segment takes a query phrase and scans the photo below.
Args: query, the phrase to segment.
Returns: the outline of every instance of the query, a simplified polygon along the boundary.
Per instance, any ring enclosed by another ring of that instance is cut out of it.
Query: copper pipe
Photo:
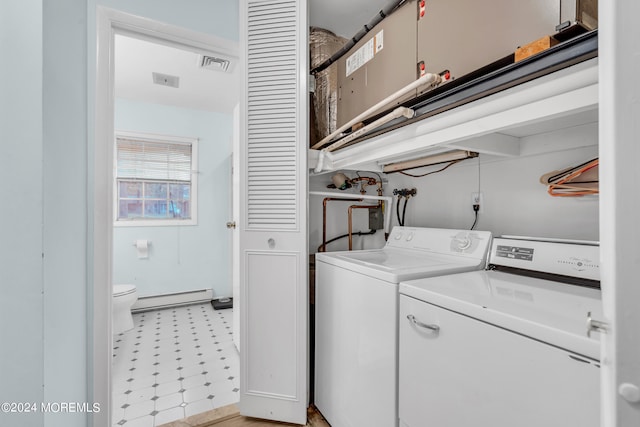
[[[323,199],[323,225],[322,240],[322,244],[319,250],[321,252],[326,252],[326,228],[327,224],[326,211],[328,201],[346,201],[355,202],[353,201],[360,202],[364,199],[350,198],[334,198],[328,197]]]
[[[351,205],[348,209],[348,248],[351,252],[352,248],[352,217],[353,209],[370,209],[382,207],[382,201],[378,201],[378,205]]]
[[[361,182],[360,189],[360,194],[366,194],[366,187],[373,185],[378,185],[378,195],[381,196],[382,194],[382,182],[377,181],[375,178],[367,177],[362,177],[358,176],[360,177],[354,178],[349,180],[350,183],[354,185],[358,182]]]

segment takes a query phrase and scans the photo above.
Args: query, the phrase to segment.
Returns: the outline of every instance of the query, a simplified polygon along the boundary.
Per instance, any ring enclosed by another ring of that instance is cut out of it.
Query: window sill
[[[114,221],[113,226],[116,227],[156,227],[154,226],[163,227],[169,227],[192,226],[197,226],[197,219],[192,219],[190,220],[138,220],[118,221]]]

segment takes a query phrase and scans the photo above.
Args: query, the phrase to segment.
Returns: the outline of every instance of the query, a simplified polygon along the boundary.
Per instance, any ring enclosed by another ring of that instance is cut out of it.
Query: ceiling
[[[118,34],[115,38],[115,97],[145,102],[224,113],[231,113],[238,100],[238,86],[239,82],[237,60],[233,61],[228,72],[200,68],[198,64],[200,54],[193,52]],[[153,72],[179,77],[179,87],[175,88],[153,83]]]
[[[239,77],[237,59],[231,66],[231,73],[199,68],[197,53],[123,35],[117,34],[115,40],[115,97],[140,101],[230,114],[237,103],[239,94]],[[308,0],[309,14],[309,25],[327,29],[338,35],[350,38],[375,16],[388,2],[384,0]],[[154,84],[152,77],[153,72],[179,77],[179,88]]]
[[[356,34],[365,24],[369,23],[372,19],[385,5],[389,3],[389,0],[308,0],[309,18],[309,25],[327,29],[333,32],[337,35],[350,38]]]

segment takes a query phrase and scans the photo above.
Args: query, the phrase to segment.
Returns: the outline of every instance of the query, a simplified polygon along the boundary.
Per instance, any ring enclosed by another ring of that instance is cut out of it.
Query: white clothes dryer
[[[488,270],[449,275],[437,280],[427,278],[400,283],[399,352],[399,414],[401,427],[443,426],[532,427],[599,426],[600,354],[599,332],[587,332],[587,317],[602,319],[601,292],[599,288],[599,247],[591,242],[545,241],[521,238],[493,238]]]
[[[491,240],[491,232],[426,228],[394,227],[383,249],[326,253],[316,253],[315,330],[315,405],[333,427],[392,427],[398,425],[397,395],[398,384],[397,367],[398,285],[400,281],[484,269]]]

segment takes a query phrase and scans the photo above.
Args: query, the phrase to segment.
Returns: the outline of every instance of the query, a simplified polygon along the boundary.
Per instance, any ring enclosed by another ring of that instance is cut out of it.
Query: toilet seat
[[[136,285],[118,284],[117,285],[113,285],[113,295],[114,297],[118,297],[131,294],[135,292],[136,292]]]

